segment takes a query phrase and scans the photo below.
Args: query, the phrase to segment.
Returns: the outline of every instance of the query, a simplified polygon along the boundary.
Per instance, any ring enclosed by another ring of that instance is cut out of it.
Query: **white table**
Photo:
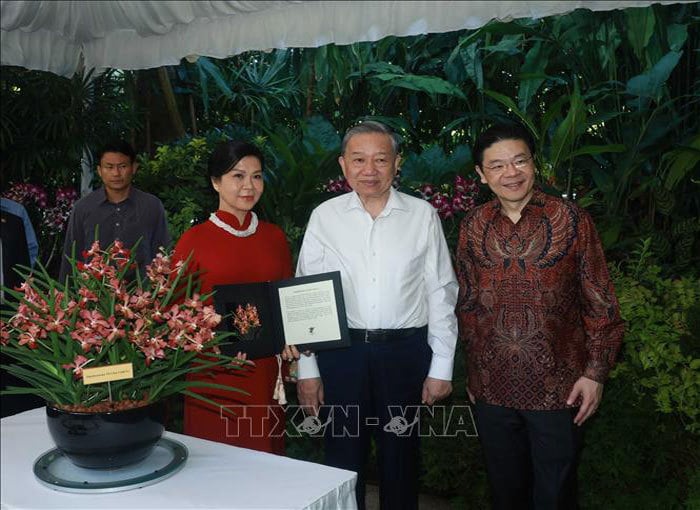
[[[41,454],[55,447],[47,430],[44,407],[1,419],[0,424],[0,494],[2,510],[27,509],[129,509],[246,509],[285,510],[298,509],[321,510],[329,509],[356,510],[354,494],[356,474],[352,472],[168,432],[164,436],[183,443],[190,451],[185,467],[171,477],[153,485],[128,491],[96,494],[74,494],[52,490],[36,480],[32,470],[34,462]]]

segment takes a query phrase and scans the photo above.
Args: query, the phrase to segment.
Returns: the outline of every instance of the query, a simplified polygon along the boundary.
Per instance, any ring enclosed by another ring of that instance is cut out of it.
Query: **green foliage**
[[[514,117],[529,127],[537,141],[539,170],[549,185],[570,197],[575,197],[596,216],[602,238],[614,256],[621,257],[638,239],[657,234],[669,248],[664,256],[677,264],[686,264],[677,254],[680,240],[671,234],[673,224],[700,216],[697,185],[699,167],[695,147],[700,118],[698,80],[685,78],[700,75],[696,60],[685,55],[697,44],[697,5],[673,9],[665,8],[628,9],[621,13],[592,13],[582,10],[551,18],[491,24],[462,34],[444,66],[449,80],[462,82],[472,110],[456,102],[454,111],[468,110],[449,124],[450,132],[474,136],[486,118]],[[664,181],[673,187],[674,202],[657,190]],[[469,69],[478,66],[479,74],[456,71],[454,63],[458,61]],[[691,252],[691,263],[698,263],[699,246],[696,241]]]
[[[194,64],[184,63],[178,67],[180,81],[178,89],[182,93],[197,97],[203,109],[203,114],[200,121],[206,129],[232,123],[253,125],[259,122],[269,126],[285,117],[285,113],[299,105],[299,93],[297,78],[290,68],[291,53],[286,50],[277,50],[271,53],[253,52],[218,61],[207,57],[199,57]]]
[[[648,238],[634,254],[625,273],[615,269],[615,282],[622,315],[627,325],[624,346],[624,363],[617,368],[612,377],[628,372],[635,381],[640,394],[652,397],[659,412],[677,415],[689,432],[700,433],[700,359],[697,348],[700,343],[700,330],[691,328],[691,312],[696,311],[700,300],[700,279],[695,276],[668,278],[663,277],[661,268],[650,262],[650,242]]]
[[[445,154],[444,150],[438,145],[427,145],[420,154],[409,152],[403,156],[401,164],[401,175],[402,183],[418,185],[424,183],[430,183],[438,185],[446,183],[453,180],[455,176],[461,174],[471,161],[471,149],[465,145],[458,146],[449,154]]]
[[[430,76],[413,75],[405,73],[402,69],[392,65],[392,69],[396,72],[372,72],[366,73],[364,77],[370,81],[375,80],[379,82],[386,82],[380,85],[380,90],[385,87],[389,90],[393,88],[405,89],[413,91],[424,92],[430,95],[437,94],[441,94],[455,97],[465,99],[464,95],[460,89],[448,81],[438,77]],[[374,69],[384,67],[377,64],[366,66],[365,71],[373,71]],[[348,78],[355,78],[356,74],[351,74]]]
[[[78,184],[81,172],[81,161],[86,151],[93,150],[106,140],[125,135],[129,129],[137,126],[135,112],[126,95],[127,74],[111,70],[100,76],[96,76],[91,72],[75,75],[71,80],[45,72],[33,71],[7,66],[0,66],[0,148],[3,173],[3,188],[10,182],[30,182],[55,187]]]
[[[627,83],[625,92],[630,95],[637,97],[641,101],[645,99],[659,99],[660,94],[662,94],[664,85],[681,58],[682,52],[672,51],[668,53],[651,68],[646,72],[631,78]]]
[[[161,145],[156,151],[155,157],[150,159],[143,155],[139,158],[139,168],[134,183],[138,187],[147,190],[160,198],[167,213],[170,233],[173,239],[177,240],[185,230],[202,221],[218,207],[218,202],[212,190],[207,168],[209,156],[218,142],[240,134],[244,137],[250,136],[231,127],[223,131],[219,130],[213,131],[202,137],[187,138],[170,145]]]
[[[675,416],[657,413],[653,399],[640,395],[638,384],[630,372],[619,372],[617,376],[607,381],[602,402],[596,415],[590,419],[587,427],[579,472],[579,485],[581,508],[592,510],[606,508],[618,510],[695,508],[690,505],[693,484],[697,484],[697,466],[700,461],[700,442],[697,435],[689,433]]]
[[[664,180],[665,189],[672,190],[681,183],[684,178],[692,172],[697,170],[700,165],[700,134],[697,134],[689,140],[688,146],[681,145],[677,148],[666,153],[662,156],[662,166],[660,174]]]
[[[645,50],[654,32],[656,19],[652,10],[643,8],[630,8],[625,11],[626,25],[626,32],[631,46],[635,54],[639,60],[644,60]]]
[[[263,217],[280,224],[286,232],[294,254],[298,252],[305,227],[312,209],[327,197],[322,191],[322,184],[338,173],[337,158],[339,154],[341,140],[335,128],[326,120],[317,116],[301,122],[298,130],[286,128],[265,131],[265,145],[266,157],[269,162],[266,172],[266,188],[263,194],[260,205]]]
[[[625,263],[613,268],[612,272],[623,318],[627,326],[621,359],[606,384],[604,397],[598,413],[590,422],[582,458],[580,473],[583,508],[648,509],[698,509],[700,481],[700,325],[700,280],[695,276],[667,276],[657,264],[652,241],[648,239],[638,245]]]

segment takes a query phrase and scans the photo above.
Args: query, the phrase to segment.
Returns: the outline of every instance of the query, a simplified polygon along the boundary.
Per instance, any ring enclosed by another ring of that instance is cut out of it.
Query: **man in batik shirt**
[[[624,329],[600,242],[590,216],[571,201],[547,195],[535,188],[535,147],[531,135],[520,125],[496,125],[483,132],[476,142],[473,152],[477,173],[497,198],[469,212],[461,225],[456,265],[461,290],[457,307],[461,338],[466,345],[469,396],[473,403],[479,436],[484,450],[494,509],[576,509],[576,470],[582,444],[582,426],[600,404],[604,382],[618,353]]]

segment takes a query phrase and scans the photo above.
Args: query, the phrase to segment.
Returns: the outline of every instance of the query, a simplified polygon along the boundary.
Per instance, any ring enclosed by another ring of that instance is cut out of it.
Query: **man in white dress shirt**
[[[381,508],[407,510],[418,506],[418,426],[415,421],[421,403],[430,405],[450,394],[457,329],[455,310],[458,287],[440,221],[433,207],[425,201],[393,190],[392,183],[399,167],[398,145],[394,134],[383,124],[367,121],[350,129],[344,136],[339,164],[353,191],[325,202],[312,212],[300,252],[297,270],[297,276],[340,270],[352,345],[347,348],[323,351],[314,356],[300,356],[297,387],[299,402],[331,424],[325,430],[325,460],[328,465],[356,471],[358,475],[357,496],[359,509],[364,508],[365,479],[364,474],[371,436],[375,436],[379,468]]]

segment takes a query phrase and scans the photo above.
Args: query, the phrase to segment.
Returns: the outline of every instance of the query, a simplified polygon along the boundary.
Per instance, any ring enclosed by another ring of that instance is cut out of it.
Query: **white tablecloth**
[[[0,423],[1,440],[0,489],[1,506],[2,510],[27,509],[186,509],[298,509],[321,510],[329,509],[356,510],[354,495],[356,474],[352,472],[204,440],[174,433],[166,432],[164,436],[182,442],[189,450],[189,456],[184,467],[171,477],[153,485],[123,492],[92,494],[74,494],[52,490],[35,479],[33,472],[34,461],[43,453],[54,447],[47,428],[44,408],[39,408],[2,419]]]

